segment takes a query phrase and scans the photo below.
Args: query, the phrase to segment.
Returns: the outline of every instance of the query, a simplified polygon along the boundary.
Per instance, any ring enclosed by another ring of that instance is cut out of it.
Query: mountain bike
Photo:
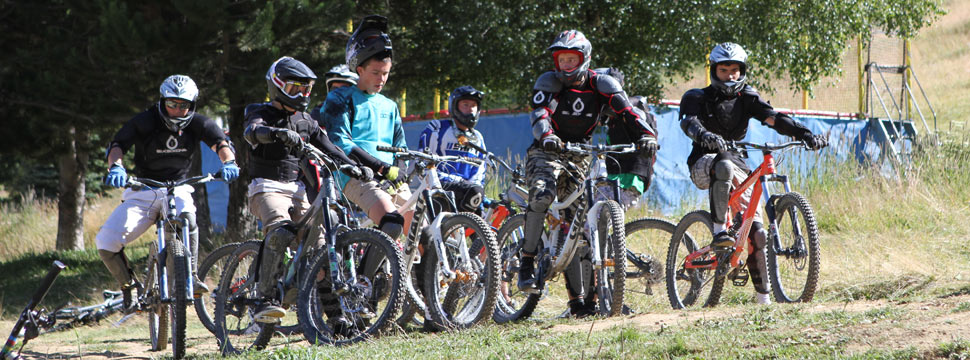
[[[166,205],[159,213],[156,223],[157,240],[150,245],[147,275],[145,279],[144,291],[139,291],[138,308],[149,314],[149,330],[152,351],[161,351],[167,347],[169,340],[168,326],[171,322],[171,338],[173,357],[179,359],[185,356],[186,307],[194,300],[193,277],[190,262],[190,252],[189,223],[177,215],[175,189],[182,186],[189,186],[201,184],[218,179],[217,174],[207,174],[179,180],[159,181],[145,178],[129,177],[126,186],[136,190],[145,189],[164,189]]]
[[[735,240],[735,246],[730,248],[701,247],[692,239],[710,239],[713,227],[710,213],[702,210],[689,213],[680,220],[670,240],[666,265],[666,277],[668,298],[673,308],[679,309],[696,306],[713,307],[720,302],[725,279],[731,279],[734,286],[744,286],[749,278],[743,258],[754,249],[749,234],[763,195],[768,236],[766,246],[767,266],[774,299],[780,303],[811,301],[816,290],[820,263],[820,248],[817,224],[812,207],[804,196],[791,190],[788,176],[777,174],[772,152],[798,147],[807,147],[803,142],[790,142],[778,145],[731,142],[729,147],[736,151],[754,149],[762,151],[764,160],[730,195],[730,209],[727,220],[728,232]],[[743,209],[741,203],[742,196],[750,186],[754,186],[749,204],[756,204]],[[779,182],[785,190],[779,194],[770,194],[768,182]],[[732,214],[743,211],[739,221],[732,222]]]
[[[29,301],[20,315],[3,347],[0,350],[0,360],[17,359],[21,359],[20,353],[25,345],[31,340],[35,338],[39,335],[39,329],[45,327],[51,327],[53,320],[44,315],[45,311],[39,311],[35,310],[36,306],[41,302],[48,292],[57,276],[67,266],[59,261],[55,260],[49,269],[47,274],[42,280]],[[19,350],[14,354],[14,349],[20,336],[24,336]]]
[[[558,199],[547,209],[545,230],[542,235],[542,246],[535,258],[538,295],[515,290],[511,297],[516,300],[503,316],[503,320],[522,320],[531,316],[540,300],[547,291],[544,284],[564,271],[581,247],[589,246],[590,256],[580,261],[584,273],[593,273],[592,279],[584,279],[584,288],[591,289],[587,295],[587,300],[597,302],[597,314],[612,316],[620,314],[623,305],[626,270],[626,258],[624,213],[620,205],[612,200],[594,201],[593,193],[599,184],[616,184],[607,178],[605,158],[609,155],[636,152],[635,145],[596,145],[565,143],[564,153],[594,158],[585,174],[575,163],[565,161],[565,169],[570,179],[582,185],[563,199]],[[503,259],[504,279],[513,284],[518,271],[519,253],[524,240],[524,214],[511,217],[501,228],[498,235],[501,243],[512,247],[509,252],[513,257]],[[564,211],[577,201],[581,201],[571,218],[565,218]]]
[[[221,276],[215,301],[215,325],[223,354],[233,354],[245,349],[264,349],[274,335],[277,325],[255,322],[254,310],[262,301],[256,286],[258,281],[275,281],[278,299],[284,307],[297,306],[296,319],[284,319],[280,325],[301,326],[305,339],[311,343],[344,345],[369,339],[386,329],[398,312],[403,297],[402,282],[403,267],[399,247],[386,235],[374,229],[352,229],[346,225],[349,212],[341,203],[334,178],[338,165],[309,143],[302,143],[296,147],[298,152],[312,161],[300,164],[313,163],[319,165],[319,171],[303,170],[304,174],[318,174],[320,188],[310,207],[296,224],[297,232],[293,245],[287,250],[283,260],[283,271],[278,279],[258,279],[260,241],[248,241],[238,245],[230,256]],[[385,266],[371,277],[356,273],[357,265],[366,251]],[[347,325],[338,329],[327,323],[325,316],[331,319],[341,318],[348,321]],[[322,248],[316,248],[321,237],[325,241]],[[246,344],[238,349],[237,344]]]
[[[437,172],[438,165],[445,162],[463,162],[481,166],[480,160],[458,156],[440,156],[401,148],[378,146],[378,151],[393,152],[398,159],[412,162],[407,179],[418,178],[419,184],[412,197],[399,209],[402,213],[414,209],[414,214],[404,247],[406,273],[412,277],[407,292],[410,297],[410,312],[422,311],[433,327],[450,330],[467,328],[492,317],[499,286],[500,251],[494,232],[482,218],[472,213],[457,213],[453,195],[442,188]],[[413,265],[422,262],[421,257],[425,257],[424,274],[416,273]],[[406,312],[401,319],[408,322],[412,318]],[[421,284],[423,295],[418,293]],[[418,248],[424,248],[423,254]],[[420,285],[418,279],[424,279]]]

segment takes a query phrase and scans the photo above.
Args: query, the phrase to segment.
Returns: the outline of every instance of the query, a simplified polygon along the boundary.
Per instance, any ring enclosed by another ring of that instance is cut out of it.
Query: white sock
[[[713,234],[718,234],[721,232],[725,232],[727,229],[725,224],[723,223],[713,223]]]

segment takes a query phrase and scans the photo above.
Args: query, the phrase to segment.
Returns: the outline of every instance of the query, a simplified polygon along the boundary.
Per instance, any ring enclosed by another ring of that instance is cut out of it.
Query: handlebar
[[[399,147],[381,146],[377,146],[376,149],[380,151],[399,154],[400,157],[405,158],[421,159],[435,164],[445,162],[461,162],[477,166],[481,166],[484,160],[461,156],[452,156],[454,155],[444,156],[434,155]]]
[[[635,152],[637,150],[635,144],[628,144],[608,145],[598,144],[572,143],[568,142],[564,144],[564,150],[581,155],[596,155],[604,153],[623,154]]]
[[[729,146],[736,149],[748,148],[753,149],[764,151],[773,151],[786,149],[794,147],[800,147],[809,148],[805,142],[801,141],[790,142],[776,145],[769,143],[762,144],[739,141],[731,141]]]
[[[524,179],[524,174],[518,169],[514,169],[507,163],[499,157],[471,141],[470,141],[463,135],[457,138],[459,144],[468,146],[483,154],[487,155],[488,159],[494,163],[497,163],[506,170],[511,173],[514,181],[518,181]]]
[[[157,188],[173,188],[184,185],[192,185],[201,184],[221,178],[221,172],[217,172],[188,178],[180,180],[164,181],[160,181],[147,178],[129,177],[125,187],[142,188],[146,187]]]

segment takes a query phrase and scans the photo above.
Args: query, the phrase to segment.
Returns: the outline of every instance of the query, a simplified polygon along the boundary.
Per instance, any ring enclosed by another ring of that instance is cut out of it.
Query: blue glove
[[[235,160],[231,160],[224,162],[221,171],[223,179],[227,182],[231,182],[238,178],[240,170],[236,164]]]
[[[110,167],[107,175],[105,176],[104,181],[105,184],[112,187],[124,187],[127,182],[127,174],[125,169],[119,165],[115,164]]]

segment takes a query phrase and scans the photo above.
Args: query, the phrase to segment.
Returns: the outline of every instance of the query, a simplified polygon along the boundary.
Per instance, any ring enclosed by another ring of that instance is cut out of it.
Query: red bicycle
[[[735,286],[744,286],[749,278],[744,261],[749,253],[755,251],[749,239],[749,233],[763,195],[768,236],[766,247],[767,265],[773,296],[776,302],[783,303],[811,301],[817,288],[820,262],[819,256],[820,248],[817,224],[813,209],[804,196],[791,190],[788,177],[776,173],[775,161],[772,152],[797,147],[807,147],[803,142],[791,142],[779,145],[731,142],[730,147],[736,150],[754,149],[762,151],[764,160],[730,195],[730,209],[727,220],[730,235],[734,237],[736,246],[725,249],[715,249],[709,246],[700,248],[694,239],[711,239],[712,228],[711,213],[702,210],[688,213],[679,222],[670,241],[666,265],[666,280],[668,297],[673,308],[679,309],[697,306],[712,307],[717,305],[721,298],[725,278],[730,278]],[[742,194],[754,185],[749,204],[757,204],[744,209],[741,204]],[[778,182],[783,184],[784,192],[772,195],[766,182]],[[742,211],[741,220],[732,224],[731,215]]]

